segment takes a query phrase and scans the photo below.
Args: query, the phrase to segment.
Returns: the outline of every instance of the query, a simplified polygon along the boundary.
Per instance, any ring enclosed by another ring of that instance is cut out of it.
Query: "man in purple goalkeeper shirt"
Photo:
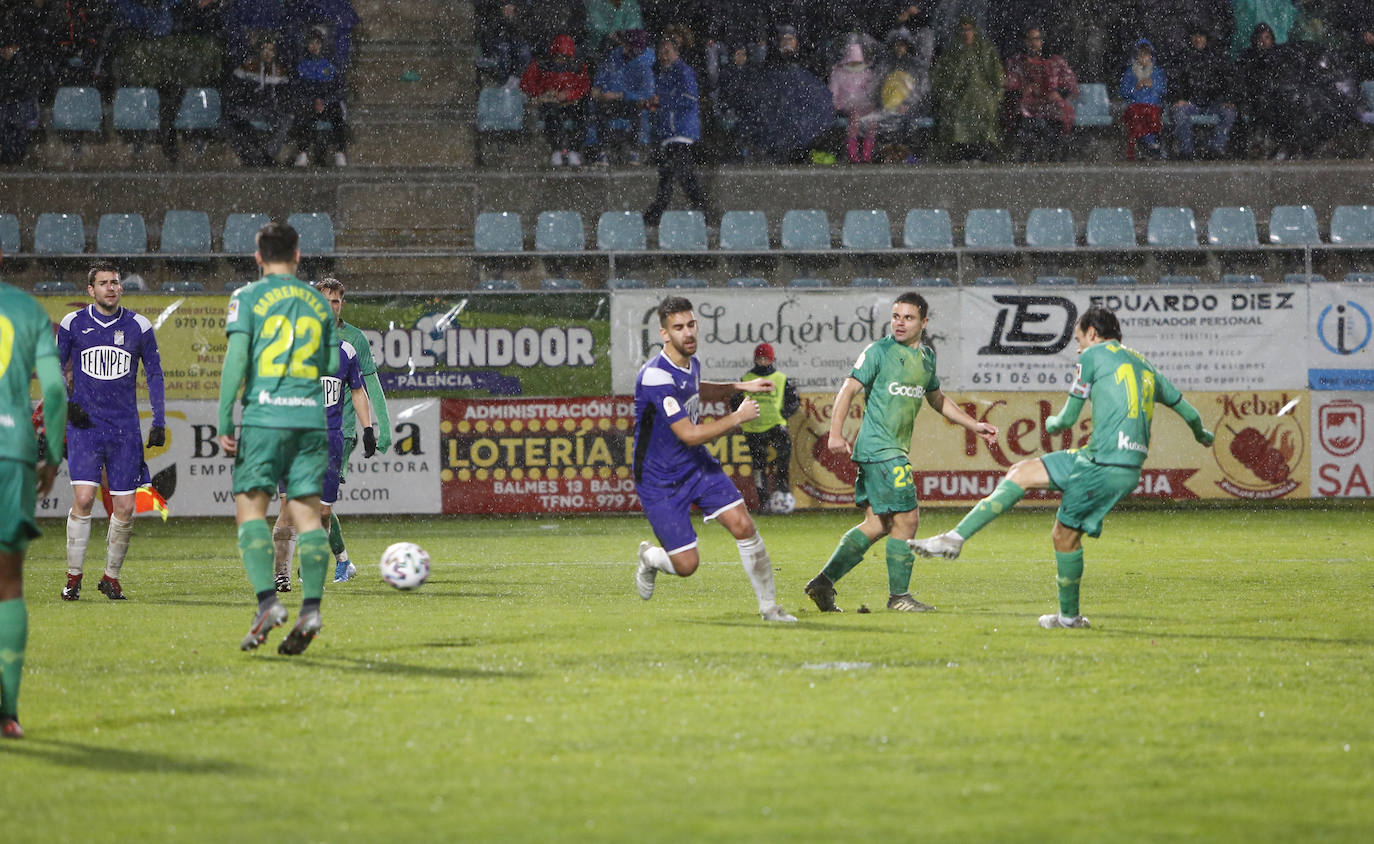
[[[707,397],[726,400],[733,391],[766,392],[774,387],[766,380],[720,384],[700,381],[701,365],[696,358],[697,324],[692,303],[683,297],[669,296],[657,307],[663,349],[639,370],[635,388],[635,438],[633,458],[634,479],[641,506],[660,545],[640,542],[636,586],[641,599],[651,599],[659,571],[687,578],[699,566],[698,540],[689,515],[692,504],[700,508],[705,521],[718,520],[735,538],[743,566],[755,592],[764,621],[796,622],[775,600],[775,583],[769,555],[739,491],[704,445],[759,414],[758,403],[746,397],[735,412],[709,423],[698,423],[703,387],[719,395]]]
[[[70,476],[73,489],[73,504],[67,520],[67,581],[61,595],[64,600],[79,600],[85,554],[91,531],[92,509],[102,478],[114,502],[108,525],[106,565],[98,590],[110,600],[125,600],[119,578],[130,541],[137,488],[144,480],[145,466],[137,396],[138,366],[142,362],[152,410],[152,422],[147,441],[148,448],[166,445],[163,378],[155,334],[150,320],[121,306],[123,292],[120,273],[115,265],[104,261],[93,264],[88,273],[88,291],[93,304],[65,316],[58,327],[56,342],[62,367],[70,367],[71,391],[67,431]]]

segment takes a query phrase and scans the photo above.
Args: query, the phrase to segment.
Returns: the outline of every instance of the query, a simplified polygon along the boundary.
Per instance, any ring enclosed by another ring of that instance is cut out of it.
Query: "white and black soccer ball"
[[[422,547],[410,542],[398,542],[386,548],[380,559],[380,569],[382,578],[390,585],[400,590],[414,590],[424,584],[430,574],[431,564],[429,555]]]
[[[789,492],[779,490],[774,492],[770,497],[769,506],[769,512],[776,514],[791,514],[795,509],[796,504],[795,497]]]

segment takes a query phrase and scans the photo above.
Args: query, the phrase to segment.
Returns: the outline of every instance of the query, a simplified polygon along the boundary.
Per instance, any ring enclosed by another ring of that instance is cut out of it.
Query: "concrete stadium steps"
[[[476,100],[471,90],[476,83],[476,71],[468,53],[460,58],[452,42],[368,42],[355,49],[349,76],[350,103],[357,106],[382,105],[418,108],[440,108],[457,109],[463,99]]]
[[[353,7],[362,20],[354,36],[355,45],[359,40],[376,41],[402,41],[428,38],[468,43],[472,42],[476,15],[474,3],[469,0],[355,0]]]

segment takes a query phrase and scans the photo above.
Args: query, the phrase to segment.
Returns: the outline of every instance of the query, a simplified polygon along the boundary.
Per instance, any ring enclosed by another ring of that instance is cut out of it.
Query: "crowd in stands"
[[[484,0],[478,4],[478,45],[485,84],[520,88],[537,107],[556,165],[580,163],[585,153],[602,163],[639,161],[650,142],[654,78],[651,40],[666,35],[701,82],[701,119],[726,158],[829,162],[826,144],[851,162],[941,160],[1060,160],[1075,130],[1075,104],[1082,82],[1104,83],[1118,101],[1112,112],[1126,158],[1292,158],[1348,154],[1362,107],[1361,80],[1374,80],[1374,0],[931,0],[919,3],[883,0]]]
[[[180,155],[174,121],[186,88],[215,88],[222,92],[226,138],[245,166],[309,165],[313,154],[329,154],[336,165],[345,165],[348,136],[344,90],[353,30],[360,20],[349,0],[0,0],[0,131],[0,164],[20,164],[27,155],[31,134],[39,125],[39,111],[61,86],[97,87],[107,100],[120,87],[152,88],[159,94],[159,144],[170,161]],[[296,145],[296,156],[280,157],[288,141]]]

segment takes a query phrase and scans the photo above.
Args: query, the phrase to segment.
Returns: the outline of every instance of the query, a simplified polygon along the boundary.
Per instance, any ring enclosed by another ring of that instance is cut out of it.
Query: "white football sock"
[[[289,576],[291,560],[294,556],[297,536],[297,530],[295,526],[289,524],[283,525],[280,515],[273,529],[275,576]]]
[[[118,579],[123,564],[127,555],[132,532],[132,521],[122,521],[111,515],[107,532],[107,560],[105,568],[105,575],[113,579]]]
[[[676,574],[674,567],[670,558],[666,551],[661,547],[657,546],[652,546],[645,553],[645,561],[653,568],[671,574]]]
[[[77,516],[70,512],[67,521],[67,569],[69,574],[78,575],[82,574],[85,556],[91,529],[91,516]]]
[[[737,540],[741,561],[757,597],[760,611],[766,610],[776,604],[774,578],[770,559],[762,537],[756,531],[753,536],[744,540]]]

